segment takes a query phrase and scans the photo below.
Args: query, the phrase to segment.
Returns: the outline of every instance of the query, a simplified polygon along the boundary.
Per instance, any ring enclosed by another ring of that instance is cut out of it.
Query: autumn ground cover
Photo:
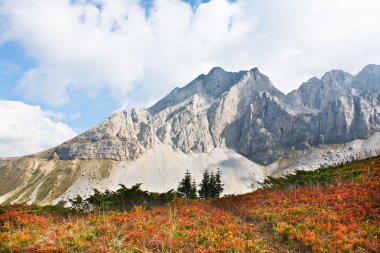
[[[379,252],[380,220],[380,157],[314,172],[302,173],[283,179],[268,180],[273,188],[267,188],[248,194],[211,200],[188,200],[176,199],[168,204],[148,210],[138,205],[130,211],[112,211],[83,213],[73,210],[61,209],[53,207],[22,206],[0,206],[0,252],[291,252],[295,251],[334,252]]]
[[[258,252],[266,249],[263,241],[257,240],[253,225],[243,224],[235,217],[228,213],[199,201],[189,201],[177,200],[167,206],[148,210],[137,207],[129,212],[101,212],[79,215],[73,214],[67,214],[63,217],[56,215],[42,215],[31,212],[32,208],[23,206],[3,208],[4,213],[0,215],[1,230],[0,241],[0,252]]]
[[[258,228],[268,228],[274,239],[279,238],[288,247],[294,246],[302,251],[325,252],[380,252],[380,158],[378,157],[331,168],[325,169],[314,172],[301,173],[297,176],[291,176],[287,179],[273,180],[274,184],[271,189],[263,189],[250,194],[224,198],[213,201],[214,205],[219,207],[245,219]]]

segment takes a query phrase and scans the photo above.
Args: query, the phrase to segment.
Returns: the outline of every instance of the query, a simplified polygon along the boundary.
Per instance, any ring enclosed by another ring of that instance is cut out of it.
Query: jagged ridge
[[[203,153],[218,147],[226,147],[231,148],[255,162],[265,165],[285,157],[288,149],[302,150],[323,144],[344,143],[355,139],[364,138],[380,130],[380,109],[379,105],[380,65],[367,65],[356,77],[339,70],[329,71],[320,79],[314,77],[300,86],[300,88],[286,95],[274,87],[268,77],[264,75],[256,68],[249,71],[227,72],[220,68],[214,68],[206,75],[202,74],[183,88],[176,88],[165,97],[148,109],[137,109],[116,113],[96,127],[72,140],[57,147],[55,152],[59,158],[64,160],[77,158],[96,159],[133,160],[143,155],[157,143],[163,143],[186,153],[192,152]]]

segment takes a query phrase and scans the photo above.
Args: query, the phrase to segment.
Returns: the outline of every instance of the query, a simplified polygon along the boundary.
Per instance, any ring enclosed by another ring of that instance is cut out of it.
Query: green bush
[[[172,201],[176,197],[180,195],[173,190],[171,190],[165,193],[158,193],[145,191],[140,188],[142,184],[137,184],[128,189],[125,185],[120,184],[120,188],[115,192],[107,190],[104,193],[94,188],[94,194],[85,199],[78,195],[76,198],[68,200],[72,203],[73,208],[83,210],[91,209],[104,210],[130,210],[137,206],[142,206],[146,208],[150,208],[162,205]]]

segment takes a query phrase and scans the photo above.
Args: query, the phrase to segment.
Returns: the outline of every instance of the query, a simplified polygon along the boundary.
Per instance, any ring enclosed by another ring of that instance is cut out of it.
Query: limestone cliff
[[[354,76],[339,70],[328,71],[321,79],[314,77],[302,84],[300,88],[286,95],[275,88],[267,77],[256,68],[249,71],[241,71],[236,73],[227,72],[220,68],[214,68],[206,75],[201,75],[183,88],[176,88],[165,97],[150,108],[119,112],[89,131],[57,147],[55,151],[59,158],[65,160],[77,158],[94,159],[134,160],[144,154],[157,143],[163,143],[185,153],[193,152],[200,153],[208,152],[214,148],[230,148],[259,164],[266,165],[284,157],[288,149],[302,150],[324,144],[342,143],[364,138],[380,130],[380,107],[379,103],[380,93],[380,66],[368,65],[358,75]]]

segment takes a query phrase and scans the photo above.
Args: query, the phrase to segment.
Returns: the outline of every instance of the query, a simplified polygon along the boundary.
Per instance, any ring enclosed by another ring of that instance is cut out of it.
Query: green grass
[[[100,177],[103,178],[107,178],[111,175],[110,174],[112,167],[112,161],[108,160],[104,160],[101,162],[100,171],[99,169]]]
[[[66,166],[60,163],[60,167],[54,170],[49,174],[47,175],[38,192],[36,198],[36,202],[42,202],[55,199],[62,195],[75,181],[77,177],[78,173],[78,167],[74,168],[66,163]]]
[[[8,199],[5,203],[9,203],[13,202],[21,196],[22,194],[23,196],[18,200],[17,201],[17,203],[22,203],[26,201],[26,200],[30,195],[39,182],[43,179],[44,175],[44,173],[42,173],[36,177],[33,177],[29,179],[26,185],[22,189],[18,191],[9,198]]]
[[[373,159],[364,159],[366,160],[351,162],[353,163],[344,164],[335,166],[323,167],[313,171],[297,171],[293,174],[287,175],[283,177],[269,177],[264,181],[263,185],[264,187],[279,188],[283,188],[291,186],[300,186],[314,184],[320,184],[325,185],[333,183],[338,179],[351,180],[360,180],[360,175],[366,172],[365,168],[365,164],[373,162]]]

